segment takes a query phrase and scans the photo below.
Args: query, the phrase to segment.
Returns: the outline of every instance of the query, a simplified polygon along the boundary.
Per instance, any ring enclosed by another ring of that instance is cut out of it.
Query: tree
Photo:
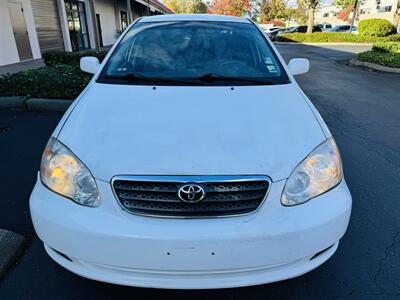
[[[265,23],[266,21],[286,19],[287,15],[287,11],[286,4],[283,0],[265,0],[261,2],[261,7],[260,22]]]
[[[262,3],[266,0],[251,0],[251,19],[256,22],[259,21],[261,13],[261,7]]]
[[[393,22],[396,27],[399,26],[400,26],[400,0],[398,0],[397,3],[396,9],[394,17],[394,22]]]
[[[334,0],[333,3],[336,7],[338,7],[342,9],[344,9],[350,6],[354,7],[356,0]]]
[[[251,9],[251,5],[250,0],[214,0],[214,1],[211,7],[211,12],[215,14],[219,14],[237,16],[243,16],[248,13],[249,13]]]
[[[307,11],[307,19],[308,17],[307,24],[307,34],[311,34],[313,32],[314,22],[314,16],[316,8],[319,4],[320,0],[298,0],[298,4],[299,4],[304,7]]]
[[[350,14],[354,9],[354,5],[349,5],[349,6],[344,8],[338,13],[337,18],[342,20],[344,21],[348,21],[349,19]]]
[[[165,0],[164,2],[166,6],[178,14],[191,13],[205,13],[209,10],[208,9],[207,5],[201,0]]]
[[[208,12],[208,8],[206,4],[201,0],[193,0],[192,3],[192,4],[189,10],[190,10],[190,13],[201,14],[207,13]]]
[[[354,11],[356,0],[334,0],[333,3],[335,6],[341,8],[341,10],[338,15],[337,17],[342,20],[345,21],[349,20],[350,13]]]
[[[173,11],[178,14],[187,12],[186,11],[186,3],[181,0],[165,0],[164,3],[167,7]]]
[[[296,8],[287,8],[286,13],[286,19],[290,25],[290,21],[294,20],[299,24],[305,24],[307,20],[307,10],[301,7],[297,6]]]

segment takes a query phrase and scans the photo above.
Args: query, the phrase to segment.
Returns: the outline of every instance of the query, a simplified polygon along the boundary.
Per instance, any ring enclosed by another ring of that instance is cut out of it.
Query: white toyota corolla
[[[275,48],[255,24],[244,18],[209,15],[168,15],[142,18],[133,23],[122,35],[101,64],[95,57],[81,58],[81,70],[95,74],[87,87],[70,107],[53,133],[44,151],[38,178],[30,199],[30,208],[34,227],[48,254],[58,263],[72,272],[91,279],[124,285],[166,288],[216,288],[245,286],[277,281],[301,275],[319,266],[333,255],[348,225],[351,209],[351,196],[343,176],[341,160],[335,141],[321,117],[294,80],[293,75],[308,72],[308,60],[292,59],[287,66]]]

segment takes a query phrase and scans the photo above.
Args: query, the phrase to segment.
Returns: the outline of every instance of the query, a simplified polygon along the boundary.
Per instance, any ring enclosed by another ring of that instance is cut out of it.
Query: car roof
[[[165,15],[159,15],[149,16],[141,18],[138,22],[151,22],[174,21],[213,21],[228,22],[251,23],[247,18],[231,16],[220,15],[210,14],[167,14]]]

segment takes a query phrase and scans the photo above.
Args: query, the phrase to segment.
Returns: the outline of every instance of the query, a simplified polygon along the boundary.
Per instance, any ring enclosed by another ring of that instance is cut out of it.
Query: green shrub
[[[77,67],[68,65],[55,65],[21,72],[9,75],[0,76],[0,96],[25,96],[45,98],[66,99],[75,99],[85,87],[90,80],[92,75],[80,71]]]
[[[367,19],[365,20],[360,20],[358,23],[358,31],[360,35],[364,35],[382,37],[388,35],[390,31],[394,29],[394,27],[392,23],[385,19]]]
[[[358,60],[363,61],[369,62],[389,67],[398,68],[400,68],[400,54],[396,53],[377,51],[372,50],[372,51],[363,52],[358,55]]]
[[[372,48],[374,51],[385,52],[395,53],[400,54],[400,42],[377,42],[373,44],[373,48]]]
[[[348,33],[330,32],[316,32],[311,34],[299,33],[289,33],[278,36],[277,37],[276,41],[283,42],[307,42],[311,43],[330,42],[338,42],[361,43],[371,43],[379,41],[396,41],[400,42],[400,34],[391,35],[384,37],[368,36],[357,34]]]
[[[46,65],[49,66],[64,64],[75,66],[79,67],[80,63],[80,58],[86,56],[94,56],[98,58],[100,62],[103,60],[107,53],[107,51],[93,51],[75,52],[53,51],[49,51],[42,54],[43,58]]]

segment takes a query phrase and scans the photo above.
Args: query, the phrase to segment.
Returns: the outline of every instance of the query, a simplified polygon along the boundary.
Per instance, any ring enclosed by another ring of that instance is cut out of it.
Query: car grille
[[[264,176],[138,176],[125,176],[114,178],[112,184],[115,195],[124,209],[132,213],[143,215],[155,216],[178,217],[213,217],[239,215],[253,212],[260,206],[266,196],[270,186],[270,181],[268,177]],[[188,184],[195,184],[201,186],[205,192],[205,196],[201,201],[194,203],[188,203],[181,200],[178,196],[178,192],[181,187]]]

